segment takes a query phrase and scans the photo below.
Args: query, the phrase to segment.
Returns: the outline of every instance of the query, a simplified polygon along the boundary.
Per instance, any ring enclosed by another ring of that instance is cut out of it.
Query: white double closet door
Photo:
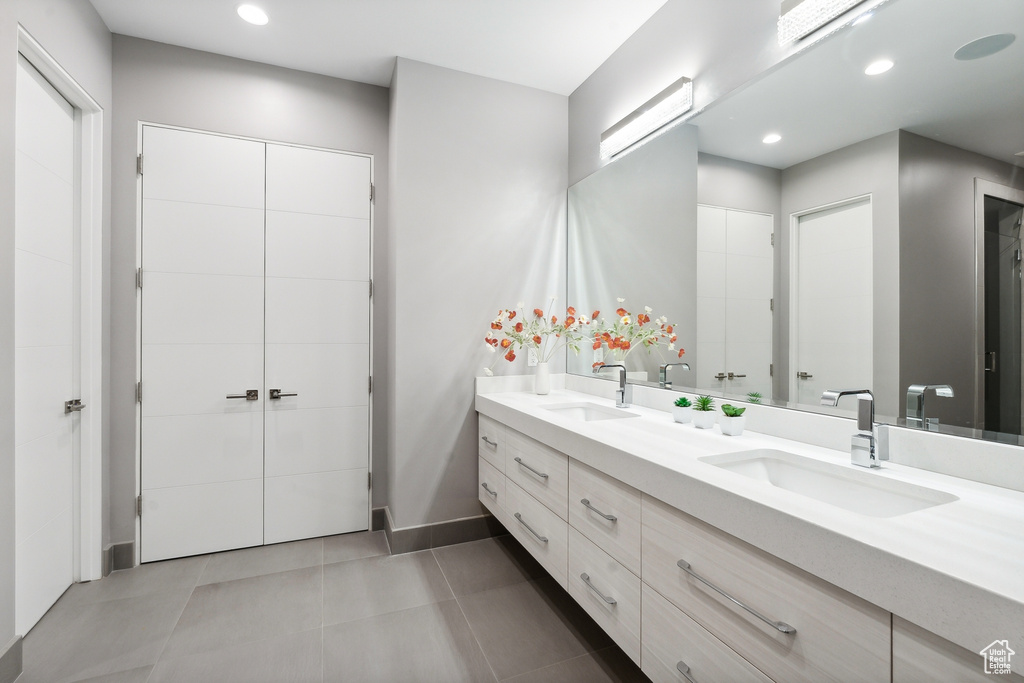
[[[370,368],[370,161],[368,157],[150,126],[143,126],[141,341],[141,556],[142,562],[368,529],[369,380]]]

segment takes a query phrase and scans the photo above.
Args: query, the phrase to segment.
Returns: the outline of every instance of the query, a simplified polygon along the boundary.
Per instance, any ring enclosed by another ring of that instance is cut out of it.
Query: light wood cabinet
[[[506,524],[508,529],[517,540],[529,551],[563,588],[567,588],[568,526],[566,522],[511,480],[506,480]]]
[[[506,477],[558,515],[563,520],[567,519],[568,472],[568,457],[561,453],[537,441],[509,428],[506,433],[505,463],[504,470]]]
[[[570,458],[569,463],[569,523],[634,574],[640,576],[641,496],[639,491],[613,478]]]
[[[505,449],[506,429],[504,425],[480,414],[478,430],[479,431],[478,452],[479,456],[487,461],[504,475],[505,465]]]
[[[478,481],[479,487],[478,496],[482,503],[504,523],[503,516],[496,512],[505,508],[505,484],[506,478],[486,459],[480,456],[479,461]]]
[[[616,560],[593,543],[577,530],[569,526],[568,564],[568,592],[602,628],[636,663],[640,664],[640,579]]]
[[[938,681],[955,681],[959,683],[981,683],[996,680],[1017,683],[1024,683],[1024,677],[1017,673],[993,675],[985,673],[986,663],[981,653],[972,652],[899,617],[894,615],[892,627],[892,683],[934,683]],[[1011,670],[1024,670],[1024,652],[1010,657]]]
[[[642,561],[644,581],[771,678],[788,682],[856,681],[875,682],[888,680],[890,673],[890,613],[649,496],[643,497]],[[751,608],[745,610],[722,593]],[[783,632],[787,626],[796,630],[791,633]]]

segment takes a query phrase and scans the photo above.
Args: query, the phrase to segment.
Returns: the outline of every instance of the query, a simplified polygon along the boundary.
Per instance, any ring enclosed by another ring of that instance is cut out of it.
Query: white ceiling
[[[1024,148],[1024,2],[1015,0],[895,0],[881,7],[870,21],[847,28],[693,117],[690,122],[699,127],[699,149],[713,154],[782,169],[805,160],[899,128],[1017,165],[1024,165],[1024,157],[1014,156]],[[1002,52],[972,61],[956,61],[952,55],[960,46],[984,36],[1008,32],[1016,34],[1016,41]],[[895,62],[893,70],[876,77],[864,76],[864,67],[883,56]],[[782,134],[782,141],[770,146],[760,141],[769,132]]]
[[[252,0],[270,16],[269,24],[260,28],[243,22],[235,12],[240,0],[90,0],[112,32],[225,55],[382,86],[389,86],[396,56],[566,95],[570,94],[667,0]]]

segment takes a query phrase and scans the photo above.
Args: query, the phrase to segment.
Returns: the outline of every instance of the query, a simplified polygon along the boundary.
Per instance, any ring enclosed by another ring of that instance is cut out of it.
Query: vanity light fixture
[[[777,27],[779,44],[784,45],[802,38],[813,32],[865,0],[783,0]]]
[[[693,94],[693,84],[690,78],[683,77],[666,88],[607,130],[601,135],[600,150],[600,159],[608,159],[676,119],[692,107]]]
[[[240,17],[247,22],[254,25],[261,26],[266,25],[269,21],[269,17],[263,10],[256,6],[251,4],[243,4],[238,6],[237,12]]]
[[[774,133],[770,133],[763,138],[762,142],[766,144],[773,144],[779,142],[782,138],[780,134]]]
[[[864,71],[865,74],[871,76],[879,75],[888,71],[893,68],[894,64],[891,60],[886,59],[882,59],[871,63]]]

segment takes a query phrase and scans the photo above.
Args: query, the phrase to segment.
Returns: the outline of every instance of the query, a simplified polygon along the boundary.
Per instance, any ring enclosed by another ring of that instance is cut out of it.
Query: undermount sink
[[[544,409],[551,411],[568,418],[581,421],[595,421],[639,417],[639,414],[626,411],[622,409],[609,407],[587,402],[578,402],[544,406]]]
[[[767,484],[863,515],[885,518],[897,516],[958,500],[958,496],[917,485],[882,477],[870,471],[862,471],[774,449],[760,449],[749,451],[701,457],[701,461]]]

